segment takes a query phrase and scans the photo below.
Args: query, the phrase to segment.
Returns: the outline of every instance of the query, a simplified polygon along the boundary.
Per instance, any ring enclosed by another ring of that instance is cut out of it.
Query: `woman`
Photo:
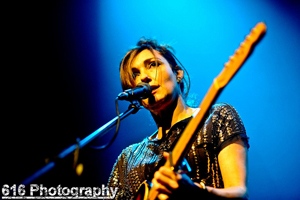
[[[142,105],[149,110],[158,128],[156,132],[139,143],[130,146],[123,150],[113,168],[109,181],[109,187],[119,187],[117,199],[133,199],[141,183],[147,179],[153,180],[151,192],[159,192],[158,199],[195,199],[228,198],[247,199],[247,158],[248,140],[244,126],[238,114],[233,107],[227,104],[218,104],[214,105],[204,125],[197,134],[196,138],[185,158],[191,168],[191,172],[183,173],[174,172],[171,168],[162,166],[152,174],[161,159],[167,159],[170,150],[192,116],[197,113],[197,109],[188,106],[185,100],[188,92],[189,82],[185,80],[188,75],[184,73],[182,66],[171,51],[171,47],[166,45],[160,45],[154,40],[141,39],[137,45],[125,55],[120,65],[120,75],[123,89],[134,88],[139,82],[147,82],[152,88],[152,95],[147,99],[141,100]]]

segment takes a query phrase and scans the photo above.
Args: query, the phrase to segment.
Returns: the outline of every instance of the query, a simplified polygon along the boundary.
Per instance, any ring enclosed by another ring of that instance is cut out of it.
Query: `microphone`
[[[152,93],[152,89],[150,85],[149,84],[144,82],[140,82],[135,88],[126,90],[119,94],[117,98],[119,100],[125,100],[130,101],[144,99],[148,98],[151,94]]]

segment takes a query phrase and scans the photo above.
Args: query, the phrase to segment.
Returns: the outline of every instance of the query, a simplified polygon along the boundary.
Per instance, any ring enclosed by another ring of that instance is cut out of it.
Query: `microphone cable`
[[[96,150],[98,151],[103,150],[107,148],[112,144],[116,137],[118,133],[120,124],[120,116],[119,111],[118,100],[118,96],[115,100],[116,109],[118,120],[117,118],[116,128],[115,132],[112,138],[109,142],[105,144],[100,146],[96,146],[90,145],[89,146],[91,149]]]
[[[133,106],[133,108],[137,108],[136,105],[137,104],[132,103],[137,101],[136,98],[142,99],[147,98],[151,95],[152,88],[151,87],[148,83],[140,82],[137,86],[136,88],[121,93],[116,97],[115,102],[116,107],[117,115],[116,129],[114,134],[112,138],[108,143],[104,145],[98,146],[89,145],[89,147],[95,150],[102,150],[109,147],[112,144],[116,137],[119,130],[120,122],[120,116],[118,104],[118,100],[126,100],[131,102],[131,106]],[[138,111],[136,110],[132,112],[134,114]],[[137,107],[141,108],[140,106]]]

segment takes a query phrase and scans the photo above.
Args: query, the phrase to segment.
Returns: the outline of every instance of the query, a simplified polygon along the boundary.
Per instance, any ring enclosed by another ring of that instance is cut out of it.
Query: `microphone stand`
[[[78,150],[88,144],[96,138],[100,136],[104,136],[117,122],[118,118],[118,116],[117,116],[89,135],[83,139],[72,145],[64,150],[59,154],[58,155],[55,160],[50,162],[46,165],[24,180],[21,184],[26,185],[30,184],[31,183],[35,180],[55,167],[57,162],[63,159],[70,154],[76,150]],[[135,114],[139,109],[143,108],[139,103],[138,101],[133,101],[129,106],[127,111],[124,112],[119,115],[120,119],[121,120],[125,118],[129,115],[131,114]]]

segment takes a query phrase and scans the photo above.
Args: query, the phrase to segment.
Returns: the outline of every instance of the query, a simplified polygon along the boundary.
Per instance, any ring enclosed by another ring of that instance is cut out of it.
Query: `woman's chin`
[[[171,104],[172,104],[170,100],[167,100],[167,98],[160,98],[160,99],[156,97],[152,96],[150,97],[145,101],[144,99],[143,104],[143,106],[148,110],[151,112],[155,113],[159,113],[161,111],[165,109]]]
[[[163,104],[163,100],[156,99],[154,96],[150,96],[152,97],[147,98],[149,99],[143,100],[143,106],[148,110],[152,112],[155,111],[159,110],[160,108]]]

